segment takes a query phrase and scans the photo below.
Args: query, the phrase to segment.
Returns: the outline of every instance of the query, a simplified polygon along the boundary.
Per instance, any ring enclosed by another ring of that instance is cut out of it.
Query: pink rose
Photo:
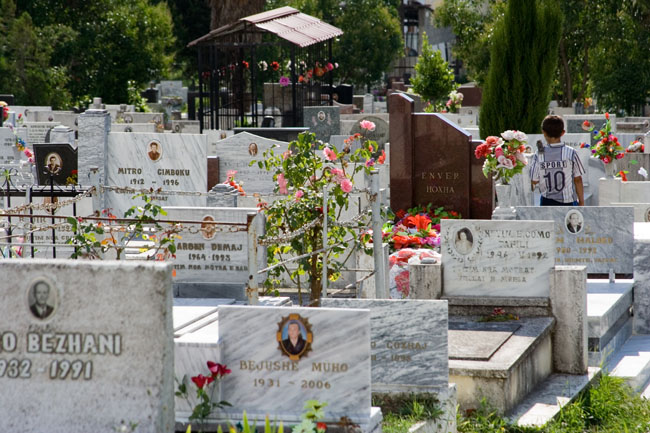
[[[494,154],[497,159],[497,160],[504,155],[503,149],[500,147],[496,147]]]
[[[304,196],[304,192],[302,190],[298,190],[295,195],[295,200],[298,201]]]
[[[288,194],[287,183],[288,183],[286,179],[285,178],[283,173],[280,173],[277,177],[277,181],[279,189],[280,194],[284,194],[284,195]]]
[[[363,129],[370,131],[374,131],[376,127],[376,125],[371,121],[366,120],[362,120],[361,122],[360,120],[360,127]]]
[[[603,157],[602,159],[605,164],[609,164],[612,161],[610,157],[608,156]]]
[[[620,153],[616,155],[616,159],[622,159],[624,156],[624,154],[622,153]]]
[[[323,149],[323,153],[326,159],[330,161],[335,161],[337,158],[336,154],[333,150],[328,147],[326,147]]]
[[[343,179],[340,184],[342,190],[346,193],[352,192],[353,186],[352,182],[348,179]]]

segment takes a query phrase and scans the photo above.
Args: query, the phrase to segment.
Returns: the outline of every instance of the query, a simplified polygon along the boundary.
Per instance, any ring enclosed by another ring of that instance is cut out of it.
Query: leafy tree
[[[414,91],[430,102],[435,106],[455,88],[454,75],[448,64],[442,57],[440,51],[436,50],[429,44],[426,34],[423,34],[422,51],[415,66],[415,76],[410,80]]]
[[[501,0],[489,0],[486,5],[485,0],[445,0],[440,7],[435,9],[434,20],[438,27],[451,27],[456,38],[452,50],[454,56],[462,61],[467,71],[467,75],[470,80],[476,81],[479,86],[484,85],[490,60],[490,44],[496,19],[504,13],[505,3]]]
[[[491,60],[486,83],[484,87],[480,116],[480,129],[481,137],[498,134],[505,130],[518,130],[532,133],[539,132],[541,122],[547,112],[552,81],[557,63],[557,51],[561,33],[562,17],[560,8],[555,0],[543,0],[532,2],[528,0],[509,0],[504,18],[498,22],[494,31],[494,39],[491,49]]]

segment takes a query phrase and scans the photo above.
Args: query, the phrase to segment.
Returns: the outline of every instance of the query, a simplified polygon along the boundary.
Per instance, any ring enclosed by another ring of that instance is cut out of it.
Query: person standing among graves
[[[530,173],[533,190],[538,183],[541,195],[540,206],[584,206],[584,191],[582,179],[585,170],[576,151],[572,148],[565,145],[561,139],[565,132],[563,119],[556,115],[549,115],[542,121],[542,131],[547,144],[533,156],[530,168]]]

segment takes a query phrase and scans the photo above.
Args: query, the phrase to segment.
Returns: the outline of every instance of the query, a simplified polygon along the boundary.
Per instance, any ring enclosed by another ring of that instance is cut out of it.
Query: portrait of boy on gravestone
[[[29,308],[34,317],[41,319],[46,319],[50,317],[54,311],[55,299],[55,294],[48,282],[43,280],[38,280],[32,284],[29,290]]]
[[[46,158],[46,163],[45,170],[53,175],[57,174],[61,171],[62,165],[61,156],[57,153],[49,153]]]
[[[582,177],[585,170],[576,151],[562,142],[562,137],[565,133],[563,120],[560,116],[549,115],[542,121],[542,130],[546,143],[533,157],[530,167],[531,185],[533,190],[538,183],[541,196],[540,206],[584,206],[584,191]]]
[[[162,150],[160,145],[161,144],[156,141],[151,141],[148,146],[148,156],[151,160],[155,162],[159,160],[162,154]]]
[[[470,253],[472,249],[473,245],[473,236],[471,232],[468,228],[461,228],[456,234],[455,239],[455,243],[454,241],[456,251],[461,254],[465,255]]]
[[[581,213],[577,211],[570,211],[567,215],[565,219],[565,224],[567,228],[570,233],[578,233],[582,230],[584,223],[584,219]]]

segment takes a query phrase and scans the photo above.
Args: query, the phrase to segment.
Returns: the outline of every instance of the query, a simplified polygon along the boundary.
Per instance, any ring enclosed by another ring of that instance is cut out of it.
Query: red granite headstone
[[[207,161],[207,191],[210,191],[214,185],[219,184],[219,158],[212,156],[208,156]]]
[[[479,142],[472,142],[471,135],[439,114],[413,113],[414,102],[407,94],[395,93],[390,96],[390,172],[391,204],[392,210],[406,209],[418,205],[425,206],[430,203],[460,212],[463,218],[482,219],[490,219],[494,205],[493,180],[485,178],[481,170],[483,161],[475,158],[474,151]]]

